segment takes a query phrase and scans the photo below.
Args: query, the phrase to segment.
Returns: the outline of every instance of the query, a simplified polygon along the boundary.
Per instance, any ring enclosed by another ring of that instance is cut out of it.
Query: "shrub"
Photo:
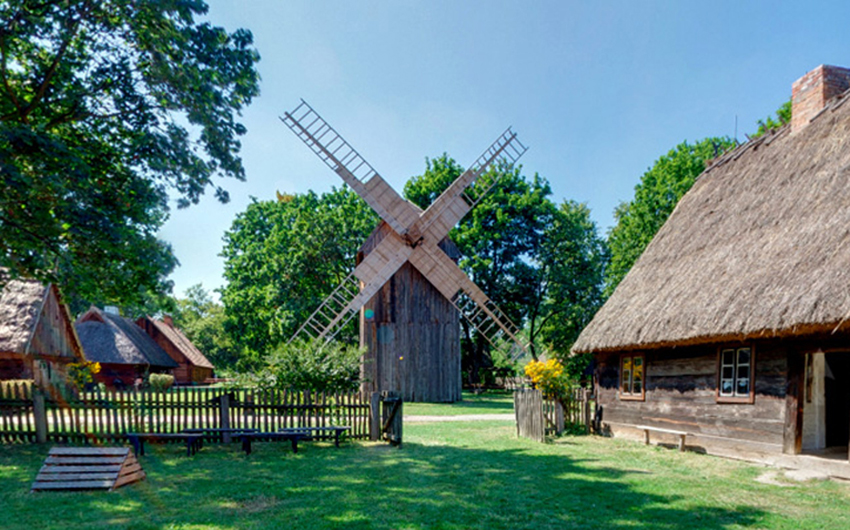
[[[154,390],[161,391],[167,390],[173,386],[175,380],[173,375],[167,374],[154,373],[149,375],[149,382],[151,386]]]
[[[566,399],[569,395],[571,385],[570,380],[564,369],[563,365],[557,359],[550,359],[544,362],[532,360],[525,367],[525,373],[532,381],[537,389],[541,390],[545,397],[559,400]]]
[[[282,344],[265,359],[265,366],[256,372],[240,377],[240,382],[252,387],[303,390],[322,392],[349,391],[358,388],[360,381],[360,364],[364,349],[336,342],[324,343],[317,341],[296,341],[290,344]]]
[[[68,383],[78,391],[82,391],[89,384],[94,383],[94,375],[100,372],[101,368],[100,364],[96,362],[82,361],[68,364]]]

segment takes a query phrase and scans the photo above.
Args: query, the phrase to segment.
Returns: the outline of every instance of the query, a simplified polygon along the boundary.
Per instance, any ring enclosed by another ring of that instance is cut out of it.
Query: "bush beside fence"
[[[0,389],[0,443],[37,442],[112,442],[124,440],[126,432],[170,433],[190,429],[217,428],[251,428],[267,432],[296,427],[342,425],[351,426],[350,437],[356,439],[370,439],[372,404],[358,392],[332,394],[304,392],[236,390],[215,388],[176,388],[165,391],[102,391],[84,392],[77,395],[47,394],[18,385]]]

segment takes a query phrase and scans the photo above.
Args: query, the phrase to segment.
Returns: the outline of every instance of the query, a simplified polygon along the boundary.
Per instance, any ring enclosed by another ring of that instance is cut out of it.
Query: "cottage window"
[[[753,349],[748,347],[721,349],[719,355],[718,394],[718,402],[743,402],[752,403],[754,395],[753,388]]]
[[[620,396],[622,399],[639,400],[643,400],[645,395],[644,390],[645,368],[645,358],[643,354],[629,354],[621,356],[621,369]]]

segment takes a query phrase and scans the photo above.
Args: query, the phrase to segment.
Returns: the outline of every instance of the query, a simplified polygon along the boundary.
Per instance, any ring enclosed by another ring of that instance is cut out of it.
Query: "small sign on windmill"
[[[361,314],[361,343],[368,347],[364,362],[368,374],[363,390],[400,392],[406,401],[457,401],[461,389],[459,334],[445,333],[443,343],[432,341],[430,347],[420,347],[432,334],[426,325],[410,336],[413,322],[397,322],[395,329],[409,334],[402,341],[393,328],[386,328],[383,340],[376,329],[369,330],[377,314],[396,315],[392,307],[384,311],[377,309],[382,304],[414,303],[426,306],[436,297],[452,311],[456,323],[458,312],[495,348],[508,350],[513,359],[527,352],[527,343],[520,337],[518,328],[458,266],[446,252],[448,232],[500,181],[495,178],[484,186],[475,186],[479,178],[494,164],[514,164],[527,150],[510,128],[500,135],[471,166],[424,211],[401,197],[386,182],[324,119],[303,100],[293,111],[285,113],[281,120],[380,216],[383,221],[364,248],[364,255],[355,268],[298,329],[292,338],[330,340],[366,305],[372,315]],[[426,283],[423,295],[375,297],[383,290],[391,291],[393,281]],[[440,323],[453,322],[450,316],[436,320]],[[434,387],[435,373],[440,385]],[[370,340],[363,340],[371,332]]]

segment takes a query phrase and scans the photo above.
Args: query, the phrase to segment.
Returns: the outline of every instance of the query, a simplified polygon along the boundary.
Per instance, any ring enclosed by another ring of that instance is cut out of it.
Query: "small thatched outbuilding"
[[[83,360],[82,347],[75,331],[67,305],[63,303],[59,290],[52,284],[45,285],[35,280],[23,279],[10,280],[3,278],[5,284],[0,291],[0,380],[31,379],[40,387],[66,382],[68,364]],[[0,275],[6,273],[0,269]]]
[[[721,454],[822,452],[832,447],[846,455],[850,430],[850,103],[850,70],[822,65],[793,84],[793,123],[738,147],[710,164],[603,307],[579,337],[572,351],[594,353],[603,426],[615,435],[638,435],[640,425],[689,432],[688,443]]]
[[[201,383],[213,377],[214,366],[200,350],[183,334],[181,330],[174,326],[172,318],[166,314],[161,321],[149,316],[140,318],[135,322],[179,365],[173,371],[176,383],[181,384]]]
[[[101,371],[95,376],[96,382],[101,382],[110,387],[129,387],[134,384],[135,380],[147,373],[169,373],[179,365],[140,327],[131,320],[118,315],[93,307],[77,320],[75,327],[83,347],[84,355],[88,361],[97,362],[101,365]]]

